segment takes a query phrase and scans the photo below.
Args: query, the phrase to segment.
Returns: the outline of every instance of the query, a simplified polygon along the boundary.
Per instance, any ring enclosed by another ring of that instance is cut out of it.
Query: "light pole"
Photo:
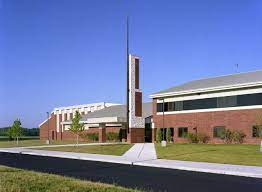
[[[50,139],[49,134],[49,112],[45,112],[47,113],[47,121],[48,131],[48,135],[47,133],[48,137],[46,141],[46,144],[50,144],[50,140],[49,137]]]
[[[162,126],[163,127],[162,134],[162,138],[161,145],[162,147],[166,147],[166,141],[164,139],[165,133],[164,129],[165,130],[164,126],[165,128],[164,116],[165,106],[164,108],[165,103],[164,102],[164,98],[162,98],[163,103],[163,107],[162,108],[163,112],[162,119],[163,117],[162,122],[163,123]]]

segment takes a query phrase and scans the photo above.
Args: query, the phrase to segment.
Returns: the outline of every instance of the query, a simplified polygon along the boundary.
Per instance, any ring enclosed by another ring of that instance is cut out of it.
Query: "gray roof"
[[[210,78],[195,80],[176,86],[169,88],[153,94],[153,95],[158,94],[169,93],[173,93],[187,91],[191,91],[199,89],[206,89],[224,86],[232,86],[240,84],[254,83],[258,82],[262,82],[262,70],[258,70],[258,71],[247,72],[243,73],[239,73],[228,75],[221,76]]]
[[[126,105],[115,105],[113,106],[107,107],[103,109],[92,112],[82,116],[81,121],[86,121],[87,119],[94,118],[112,117],[115,117],[126,118]],[[151,116],[152,116],[152,103],[150,102],[148,103],[143,103],[142,106],[142,116],[145,118]]]

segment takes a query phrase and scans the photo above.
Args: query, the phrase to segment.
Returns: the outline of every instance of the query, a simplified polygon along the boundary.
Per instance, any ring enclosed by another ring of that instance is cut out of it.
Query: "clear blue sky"
[[[193,79],[254,70],[262,69],[262,0],[168,0],[163,1],[141,0],[0,0],[0,127],[10,125],[15,118],[20,118],[24,127],[36,127],[46,116],[46,111],[50,111],[55,107],[104,101],[121,103],[125,103],[125,16],[130,15],[130,45],[131,52],[141,57],[141,85],[145,102],[149,100],[150,94],[165,88]],[[237,62],[240,68],[234,67]]]

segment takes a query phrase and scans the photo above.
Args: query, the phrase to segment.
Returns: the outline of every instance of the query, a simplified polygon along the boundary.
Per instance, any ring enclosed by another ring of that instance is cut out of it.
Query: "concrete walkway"
[[[76,146],[76,144],[63,144],[51,145],[53,144],[47,145],[47,144],[45,145],[34,146],[20,147],[16,147],[19,148],[30,149],[45,148],[60,147],[72,146]],[[124,144],[120,142],[115,142],[113,143],[82,143],[77,145],[80,146],[86,146],[101,145],[107,145],[120,144]]]
[[[27,148],[0,148],[0,152],[16,153],[32,155],[43,156],[56,157],[74,159],[84,160],[105,162],[125,164],[136,165],[141,166],[174,169],[211,173],[241,176],[260,178],[262,178],[262,167],[256,166],[249,166],[235,165],[225,164],[211,163],[199,162],[181,161],[173,160],[157,159],[155,148],[153,143],[140,143],[136,144],[132,147],[122,156],[105,155],[95,154],[80,153],[68,152],[55,151],[41,150]]]
[[[154,160],[158,158],[157,157],[154,144],[152,143],[138,143],[140,144],[136,144],[127,151],[123,156],[124,157],[129,160],[134,162],[150,160]]]

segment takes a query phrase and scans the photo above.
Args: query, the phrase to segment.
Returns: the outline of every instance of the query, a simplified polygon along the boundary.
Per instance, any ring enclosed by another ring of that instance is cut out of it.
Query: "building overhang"
[[[262,86],[262,82],[257,82],[253,83],[237,84],[234,85],[226,86],[224,86],[213,87],[200,89],[195,89],[183,91],[174,92],[158,93],[150,95],[150,98],[153,99],[167,97],[178,96],[182,96],[194,94],[210,92],[222,91],[226,91],[236,89],[248,88],[252,88]]]
[[[88,120],[80,121],[80,123],[89,124],[121,124],[126,123],[126,118],[122,117],[102,117],[100,118],[89,118],[87,119]],[[60,123],[63,125],[68,125],[72,124],[72,121],[65,121]]]

